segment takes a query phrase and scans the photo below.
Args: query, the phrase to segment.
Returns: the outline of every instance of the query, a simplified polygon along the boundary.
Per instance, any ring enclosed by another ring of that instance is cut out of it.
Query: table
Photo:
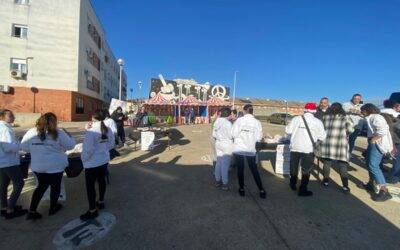
[[[136,149],[136,144],[141,138],[141,132],[153,132],[155,135],[155,140],[160,139],[164,137],[167,137],[168,141],[168,149],[170,149],[171,135],[171,130],[168,128],[162,128],[159,130],[151,129],[145,130],[141,130],[135,129],[130,131],[128,135],[128,137],[134,141],[135,143],[135,151]]]
[[[279,143],[268,143],[263,141],[261,142],[257,142],[256,145],[256,162],[257,166],[260,166],[259,153],[260,151],[265,150],[276,150],[277,146],[280,145],[286,145],[290,144],[290,141],[286,141]]]

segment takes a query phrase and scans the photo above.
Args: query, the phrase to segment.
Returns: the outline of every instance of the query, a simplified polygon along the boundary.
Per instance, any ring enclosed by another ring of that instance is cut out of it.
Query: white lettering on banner
[[[79,249],[90,246],[96,241],[102,238],[111,231],[112,227],[116,224],[116,217],[109,213],[101,212],[97,218],[91,220],[85,221],[80,220],[79,218],[72,221],[67,224],[59,230],[53,239],[53,243],[55,247],[59,250],[66,250]]]
[[[127,106],[127,102],[125,101],[120,100],[112,98],[111,103],[109,109],[110,114],[111,114],[119,107],[121,107],[124,113],[126,112]]]

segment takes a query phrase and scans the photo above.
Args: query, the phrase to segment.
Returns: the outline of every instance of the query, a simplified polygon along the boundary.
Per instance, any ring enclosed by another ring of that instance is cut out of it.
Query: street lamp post
[[[235,104],[236,92],[236,88],[237,72],[239,71],[235,71],[234,74],[234,82],[233,97],[233,107],[231,108],[235,109]]]
[[[139,101],[141,99],[141,95],[142,81],[139,80],[138,82],[139,92]]]
[[[122,96],[122,70],[125,63],[123,59],[118,59],[118,61],[117,61],[120,67],[120,72],[119,76],[120,74],[119,85],[119,100],[121,100]]]
[[[286,126],[287,124],[288,110],[288,101],[286,100],[284,100],[286,108],[285,123]]]

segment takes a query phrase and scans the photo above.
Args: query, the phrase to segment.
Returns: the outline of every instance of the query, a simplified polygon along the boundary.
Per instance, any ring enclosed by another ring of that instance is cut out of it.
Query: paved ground
[[[107,236],[88,249],[334,249],[400,249],[400,206],[395,200],[382,203],[374,203],[365,191],[356,186],[367,179],[367,172],[359,160],[352,163],[350,186],[352,190],[351,195],[344,195],[339,190],[339,186],[334,183],[328,188],[322,187],[316,178],[311,179],[310,188],[316,194],[311,198],[300,198],[289,189],[287,179],[275,175],[271,164],[274,160],[274,152],[262,152],[262,179],[269,195],[266,200],[259,199],[257,189],[249,171],[245,171],[246,197],[240,197],[237,192],[237,180],[234,172],[231,172],[232,190],[225,192],[215,188],[208,155],[211,153],[209,139],[211,127],[204,126],[185,126],[178,128],[185,134],[185,138],[168,150],[164,140],[151,152],[134,151],[132,146],[123,152],[123,156],[113,161],[110,167],[111,175],[111,183],[108,187],[106,197],[106,211],[115,215],[118,223]],[[38,210],[45,215],[40,222],[28,222],[21,218],[8,221],[2,219],[0,223],[0,249],[53,249],[52,240],[58,229],[87,210],[86,192],[82,173],[78,178],[66,179],[67,201],[63,203],[65,207],[58,215],[51,217],[47,216],[48,202],[42,202]],[[28,206],[32,192],[33,181],[28,179],[20,204]],[[265,124],[265,133],[274,134],[283,132],[283,126]],[[81,124],[66,124],[75,136],[82,138]],[[356,155],[366,146],[365,138],[360,138],[357,142]],[[332,177],[336,183],[341,184],[337,172],[332,170]]]

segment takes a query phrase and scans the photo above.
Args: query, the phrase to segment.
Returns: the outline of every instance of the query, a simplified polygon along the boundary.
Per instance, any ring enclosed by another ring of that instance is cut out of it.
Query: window
[[[23,73],[27,73],[26,70],[26,59],[11,58],[11,69],[9,70],[13,70],[18,71]]]
[[[87,83],[87,88],[94,91],[98,93],[100,93],[100,82],[96,77],[92,76],[90,81],[90,77],[88,78]]]
[[[77,97],[76,100],[76,111],[75,109],[76,114],[84,114],[84,102],[82,97]]]
[[[21,25],[13,24],[12,29],[12,36],[15,37],[22,38],[26,39],[27,37],[28,27],[24,25]]]
[[[100,71],[100,58],[96,55],[98,54],[94,53],[90,48],[88,51],[87,49],[87,58],[90,63],[98,70]]]
[[[28,5],[30,2],[30,0],[15,0],[14,3],[17,4],[21,4]]]
[[[94,25],[90,24],[88,26],[88,32],[90,36],[91,36],[93,40],[96,44],[99,49],[101,49],[101,37],[98,32],[96,28],[95,29]]]

